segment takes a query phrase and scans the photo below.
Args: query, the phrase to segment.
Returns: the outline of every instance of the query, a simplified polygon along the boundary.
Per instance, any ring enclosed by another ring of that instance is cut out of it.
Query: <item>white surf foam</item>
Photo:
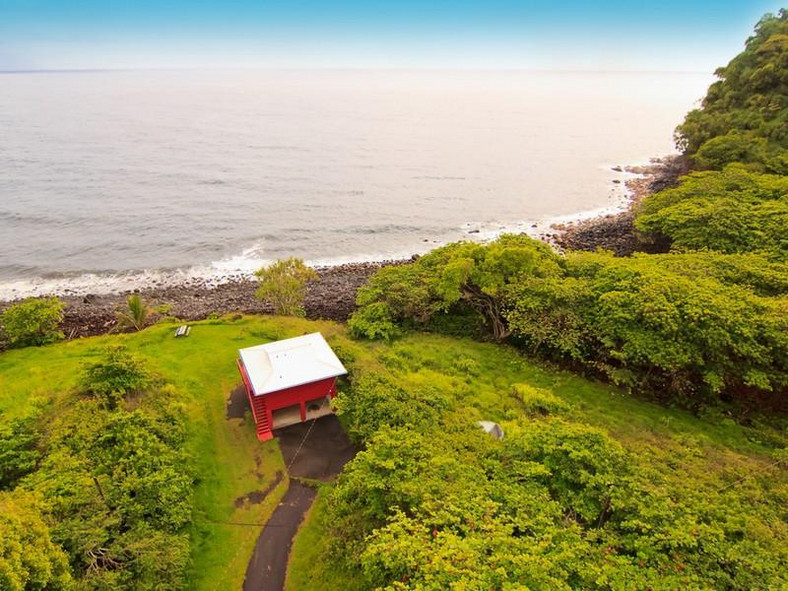
[[[272,262],[265,254],[265,243],[258,242],[239,253],[207,264],[181,269],[163,270],[147,269],[141,271],[115,274],[87,273],[78,275],[46,278],[29,278],[0,282],[0,301],[49,295],[64,296],[83,296],[89,294],[121,293],[138,289],[162,288],[179,286],[214,287],[230,282],[253,278],[255,271]],[[630,203],[631,195],[625,181],[642,175],[624,170],[614,170],[615,165],[604,165],[620,183],[615,185],[609,198],[609,205],[574,213],[506,223],[490,223],[468,222],[459,227],[453,240],[468,240],[476,242],[490,242],[504,234],[523,233],[537,239],[556,232],[553,225],[568,224],[626,211]],[[406,259],[415,254],[423,254],[450,241],[428,240],[416,244],[407,249],[310,259],[305,262],[314,267],[327,267],[353,263],[377,262]],[[650,160],[628,165],[647,166]]]

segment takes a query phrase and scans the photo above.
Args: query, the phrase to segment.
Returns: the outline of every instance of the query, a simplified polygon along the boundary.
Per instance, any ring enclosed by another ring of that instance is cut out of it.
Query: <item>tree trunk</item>
[[[466,284],[462,286],[462,299],[482,315],[492,331],[493,337],[496,342],[500,342],[507,338],[511,333],[507,327],[502,316],[500,302],[492,296],[483,292],[479,287],[471,284]]]

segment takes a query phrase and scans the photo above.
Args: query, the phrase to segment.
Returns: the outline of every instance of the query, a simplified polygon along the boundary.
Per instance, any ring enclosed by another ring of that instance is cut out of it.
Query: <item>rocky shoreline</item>
[[[252,279],[237,279],[218,285],[213,285],[207,282],[193,282],[189,284],[156,288],[140,289],[114,294],[75,296],[64,296],[59,299],[66,305],[62,329],[67,340],[111,332],[117,325],[116,312],[124,307],[126,298],[133,293],[139,294],[151,309],[161,307],[157,316],[172,316],[186,322],[234,313],[247,314],[263,314],[272,312],[271,308],[255,297],[257,282]],[[384,261],[371,263],[353,263],[316,269],[320,278],[309,285],[305,302],[306,316],[311,319],[327,319],[344,322],[355,309],[355,293],[374,272],[383,267],[407,261]],[[8,303],[1,303],[1,309]]]
[[[62,329],[67,339],[103,334],[112,331],[117,325],[116,312],[124,307],[126,298],[132,293],[138,293],[151,308],[160,307],[159,315],[173,316],[186,322],[234,313],[247,314],[271,313],[271,309],[254,296],[258,282],[249,278],[235,278],[225,283],[216,284],[210,281],[193,281],[186,284],[138,289],[115,294],[64,296],[60,298],[66,305]],[[687,171],[686,161],[678,155],[654,160],[649,165],[640,167],[614,168],[619,172],[629,172],[639,176],[626,181],[631,197],[629,208],[621,213],[552,227],[553,232],[543,235],[543,239],[565,250],[595,250],[601,247],[623,257],[637,250],[648,250],[649,246],[639,241],[633,226],[634,216],[633,209],[642,198],[651,193],[674,185],[678,177]],[[309,285],[305,302],[306,316],[311,319],[327,319],[344,322],[354,310],[356,293],[371,275],[382,267],[408,261],[402,260],[345,264],[329,267],[318,268],[319,279]],[[0,310],[4,309],[10,302],[0,302]]]
[[[553,226],[555,233],[547,236],[547,240],[563,250],[573,250],[594,251],[600,248],[611,251],[618,256],[627,256],[637,251],[652,252],[662,251],[662,245],[643,242],[638,236],[634,226],[635,210],[639,202],[648,195],[676,185],[679,177],[687,173],[689,169],[687,160],[680,155],[676,155],[652,160],[650,164],[643,166],[615,167],[617,172],[628,172],[639,176],[625,181],[630,194],[628,209],[622,212],[567,224]]]

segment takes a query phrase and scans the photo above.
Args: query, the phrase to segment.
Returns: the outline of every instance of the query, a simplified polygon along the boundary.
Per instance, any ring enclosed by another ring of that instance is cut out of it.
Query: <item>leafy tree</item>
[[[84,390],[96,397],[109,408],[114,408],[125,397],[132,393],[143,390],[152,384],[152,376],[141,359],[132,353],[123,344],[114,344],[106,347],[100,353],[100,359],[85,367],[81,383]]]
[[[44,591],[53,591],[70,588],[71,579],[67,559],[60,547],[53,543],[50,533],[39,512],[39,503],[34,496],[20,492],[0,492],[0,588],[9,591],[39,590]]]
[[[0,324],[11,347],[40,346],[63,339],[64,335],[59,330],[59,326],[63,319],[63,304],[56,298],[28,298],[19,303],[9,306],[0,316]]]
[[[292,316],[303,316],[305,311],[303,307],[307,284],[319,278],[318,274],[312,269],[306,266],[302,260],[297,258],[288,258],[274,263],[255,272],[260,282],[255,296],[274,307],[274,314]]]
[[[127,297],[126,302],[126,309],[116,312],[118,329],[132,329],[135,331],[139,331],[144,328],[151,315],[151,311],[139,294],[132,294]]]
[[[384,268],[374,275],[366,286],[359,290],[357,302],[360,309],[351,319],[350,324],[355,333],[370,337],[391,336],[391,322],[409,321],[424,327],[437,313],[446,313],[458,305],[473,310],[483,318],[494,340],[503,341],[510,333],[502,313],[504,295],[508,285],[515,283],[523,276],[551,276],[560,273],[559,259],[548,246],[524,236],[507,235],[488,245],[465,242],[456,243],[434,250],[410,264]]]

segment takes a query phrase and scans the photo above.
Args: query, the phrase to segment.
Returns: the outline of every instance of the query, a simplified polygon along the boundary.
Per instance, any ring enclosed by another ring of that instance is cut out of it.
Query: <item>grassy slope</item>
[[[376,344],[371,346],[372,356],[363,356],[360,363],[385,365],[400,383],[412,388],[430,383],[456,395],[470,418],[500,421],[506,430],[507,421],[523,416],[520,404],[510,393],[514,383],[524,383],[549,390],[572,405],[572,410],[565,414],[566,419],[604,428],[642,461],[678,480],[690,479],[699,489],[733,485],[746,487],[748,480],[736,485],[741,476],[752,475],[786,483],[788,474],[778,468],[771,468],[773,445],[785,446],[785,436],[770,429],[747,429],[719,417],[700,419],[680,410],[673,410],[631,398],[612,387],[588,381],[566,372],[552,370],[525,358],[510,348],[432,335],[412,335],[389,346]],[[349,573],[325,558],[331,555],[326,537],[325,506],[327,496],[324,490],[295,540],[286,587],[289,591],[347,589],[361,589],[360,573]],[[472,359],[476,365],[475,375],[470,376],[459,368],[468,365],[461,358]]]
[[[265,489],[284,467],[276,441],[258,443],[251,420],[226,420],[225,405],[229,392],[240,382],[235,362],[237,348],[319,330],[328,335],[338,330],[334,325],[289,319],[247,318],[238,321],[221,320],[197,323],[188,339],[173,339],[173,325],[156,326],[137,334],[91,338],[45,347],[10,351],[0,355],[0,409],[10,416],[22,413],[31,401],[36,398],[52,401],[54,413],[59,405],[69,405],[83,363],[92,357],[100,346],[111,341],[122,341],[150,361],[152,367],[174,385],[185,403],[191,419],[191,451],[195,459],[199,479],[195,489],[195,505],[192,588],[210,590],[239,590],[260,527],[225,525],[228,521],[242,523],[265,523],[288,486],[286,476],[262,504],[235,508],[235,499],[255,490]]]
[[[520,403],[509,394],[512,384],[519,382],[545,388],[574,405],[567,418],[603,427],[640,458],[683,479],[690,478],[700,486],[715,486],[763,469],[769,462],[770,441],[780,437],[775,432],[743,428],[724,420],[698,419],[686,413],[627,398],[615,389],[538,365],[508,348],[432,335],[411,335],[392,344],[363,344],[349,340],[340,325],[268,317],[198,322],[188,339],[173,339],[171,325],[157,326],[138,334],[87,339],[46,347],[7,352],[0,355],[0,409],[12,415],[19,413],[36,397],[53,401],[53,409],[69,403],[82,364],[101,344],[119,339],[148,359],[178,389],[192,420],[191,448],[198,470],[193,557],[193,589],[239,589],[260,527],[225,524],[229,522],[264,523],[286,489],[286,477],[262,504],[235,509],[234,500],[254,490],[264,489],[284,467],[275,441],[262,444],[256,441],[251,421],[225,419],[225,405],[228,394],[239,381],[234,361],[237,348],[320,329],[351,368],[386,368],[410,389],[428,383],[454,393],[466,408],[469,420],[487,418],[504,423],[521,415]],[[322,494],[295,542],[287,589],[358,589],[360,582],[331,561],[324,534],[323,509],[326,495]],[[476,368],[471,376],[464,369],[463,359],[474,360]],[[767,470],[763,477],[775,476]]]

